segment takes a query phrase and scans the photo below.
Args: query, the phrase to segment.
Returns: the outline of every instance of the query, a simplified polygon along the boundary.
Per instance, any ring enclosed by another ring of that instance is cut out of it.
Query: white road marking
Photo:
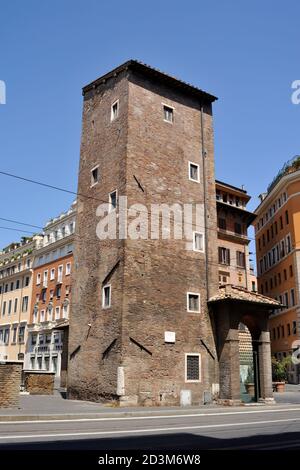
[[[290,419],[280,419],[276,420],[233,423],[219,424],[209,425],[187,426],[178,427],[158,428],[140,429],[136,429],[108,431],[100,431],[69,433],[43,434],[36,434],[14,435],[7,436],[0,435],[0,440],[15,440],[26,439],[68,437],[112,435],[121,434],[137,434],[153,432],[183,431],[201,429],[213,429],[231,427],[251,426],[255,425],[264,424],[271,424],[280,423],[295,422],[300,421],[300,418],[292,418]]]
[[[61,423],[78,422],[119,421],[142,420],[165,419],[188,418],[190,417],[195,418],[200,417],[219,416],[217,417],[224,416],[240,415],[249,414],[268,413],[289,412],[300,411],[300,408],[292,408],[288,409],[266,409],[242,411],[228,412],[200,413],[187,414],[171,415],[141,416],[110,417],[98,418],[86,418],[64,419],[41,420],[7,421],[0,421],[0,426],[3,424],[7,425],[8,424],[14,425],[19,424],[38,424]]]

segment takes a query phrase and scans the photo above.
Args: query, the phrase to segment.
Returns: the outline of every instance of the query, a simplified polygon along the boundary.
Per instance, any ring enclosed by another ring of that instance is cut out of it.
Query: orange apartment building
[[[260,195],[261,201],[255,212],[257,217],[254,222],[255,228],[257,266],[258,272],[258,288],[260,293],[278,300],[285,306],[277,311],[270,316],[270,327],[272,350],[272,354],[279,359],[291,354],[298,347],[295,341],[299,339],[299,322],[300,316],[299,293],[300,259],[300,157],[298,156],[286,163],[268,188],[267,192]],[[291,366],[289,377],[290,382],[299,383],[299,371],[297,366]]]
[[[67,345],[68,341],[69,309],[71,293],[71,278],[73,258],[73,247],[76,207],[74,203],[68,212],[62,214],[58,217],[49,221],[44,230],[42,247],[36,253],[33,269],[32,280],[32,298],[30,312],[30,321],[28,327],[28,337],[26,351],[25,368],[32,370],[43,370],[55,372],[57,377],[63,376],[61,382],[65,381],[67,362]]]

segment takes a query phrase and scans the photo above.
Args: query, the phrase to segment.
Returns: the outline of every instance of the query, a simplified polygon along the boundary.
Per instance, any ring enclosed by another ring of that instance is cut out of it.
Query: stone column
[[[224,343],[220,345],[220,358],[219,362],[220,374],[220,403],[231,405],[238,405],[241,403],[240,390],[240,377],[239,342],[238,329],[234,329],[230,328],[225,339]]]
[[[275,402],[273,397],[272,378],[271,353],[270,339],[270,335],[268,331],[263,331],[260,335],[258,342],[258,357],[259,369],[260,391],[260,396],[258,401],[268,404],[274,404]]]

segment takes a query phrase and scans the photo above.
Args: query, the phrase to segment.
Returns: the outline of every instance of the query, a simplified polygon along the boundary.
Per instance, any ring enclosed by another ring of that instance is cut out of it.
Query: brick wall
[[[68,397],[96,400],[100,397],[117,398],[117,368],[121,360],[121,324],[123,290],[124,240],[99,240],[96,235],[96,226],[99,220],[96,216],[96,210],[101,200],[108,201],[108,193],[117,188],[120,194],[124,194],[125,180],[127,129],[128,83],[124,74],[99,87],[96,91],[86,95],[84,99],[78,193],[90,194],[93,199],[78,197],[76,232],[74,248],[74,261],[69,340]],[[114,290],[111,309],[101,311],[101,296],[102,282],[113,267],[118,259],[122,260],[114,275]],[[110,106],[118,97],[120,101],[120,116],[114,123],[110,122]],[[91,188],[91,169],[98,164],[101,177],[101,183]],[[115,342],[108,355],[104,352]]]
[[[63,344],[61,356],[61,367],[60,382],[60,386],[65,388],[67,385],[67,378],[68,358],[68,350],[69,332],[69,328],[67,327],[63,329]]]
[[[137,403],[150,405],[179,404],[180,390],[187,389],[192,390],[192,402],[197,403],[202,402],[204,390],[210,390],[214,366],[211,358],[200,342],[202,338],[214,353],[212,329],[207,309],[206,262],[205,254],[185,250],[186,240],[127,240],[125,245],[125,262],[122,340],[124,355],[123,363],[125,374],[125,395],[131,400],[137,399]],[[141,77],[130,77],[129,88],[129,104],[126,189],[128,204],[141,203],[149,209],[151,204],[197,203],[204,204],[204,196],[200,109],[197,101],[170,90],[166,87],[153,84]],[[215,227],[215,198],[211,109],[207,106],[204,111],[204,127],[206,156],[207,206],[210,226]],[[185,383],[185,353],[201,353],[201,383]],[[186,295],[188,291],[201,293],[201,314],[187,313]],[[188,161],[200,164],[201,184],[188,180]],[[210,262],[215,262],[215,231],[208,230],[209,237],[207,248]],[[174,107],[174,121],[173,126],[163,121],[163,103]],[[213,294],[217,282],[215,271],[208,266],[209,285]],[[167,344],[164,340],[164,331],[176,332],[176,344]],[[139,348],[130,338],[135,340],[148,350],[150,354]],[[132,174],[137,177],[145,191],[139,189]],[[204,210],[201,224],[204,232]]]
[[[24,376],[25,390],[33,395],[52,395],[54,390],[54,383],[55,373],[48,372],[44,372],[24,371]]]
[[[7,362],[5,363],[0,363],[0,408],[18,407],[19,403],[19,398],[21,379],[22,363],[14,362]]]
[[[203,210],[202,228],[204,233],[204,203],[207,210],[207,226],[206,254],[185,250],[185,240],[99,240],[96,236],[96,225],[99,220],[96,216],[97,201],[79,197],[74,258],[72,315],[70,321],[68,392],[70,397],[98,400],[102,397],[121,398],[121,403],[162,404],[179,404],[181,389],[191,389],[193,403],[203,402],[203,392],[209,390],[212,383],[217,382],[218,366],[201,342],[202,339],[216,359],[213,330],[206,302],[217,291],[216,213],[212,119],[211,104],[204,105],[203,133],[206,156],[203,163],[200,104],[198,100],[180,92],[171,90],[162,84],[153,83],[143,77],[125,72],[85,94],[78,192],[108,202],[108,193],[116,189],[119,195],[128,196],[128,205],[139,202],[149,208],[151,204],[200,203]],[[185,353],[201,353],[201,383],[185,383]],[[119,264],[108,278],[112,288],[112,307],[106,310],[101,308],[101,294],[102,282],[119,259]],[[201,314],[187,313],[186,296],[188,291],[199,292],[201,296]],[[200,184],[188,180],[188,161],[200,164],[201,180]],[[175,117],[173,126],[163,121],[163,103],[173,106]],[[100,184],[90,188],[90,171],[98,163],[101,177]],[[120,103],[120,115],[115,122],[110,123],[110,106],[116,98]],[[164,338],[164,331],[175,331],[176,344],[166,344]],[[124,377],[122,392],[118,386],[117,375]],[[206,197],[204,193],[204,180],[207,188]],[[138,186],[136,177],[144,189]]]

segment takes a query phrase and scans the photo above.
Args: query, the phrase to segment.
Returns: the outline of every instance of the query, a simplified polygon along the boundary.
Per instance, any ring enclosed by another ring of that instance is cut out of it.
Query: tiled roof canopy
[[[272,308],[277,308],[284,307],[277,300],[265,296],[255,292],[249,291],[247,289],[229,284],[219,287],[219,293],[208,300],[212,303],[224,300],[242,301],[251,302],[258,304],[263,304]]]

